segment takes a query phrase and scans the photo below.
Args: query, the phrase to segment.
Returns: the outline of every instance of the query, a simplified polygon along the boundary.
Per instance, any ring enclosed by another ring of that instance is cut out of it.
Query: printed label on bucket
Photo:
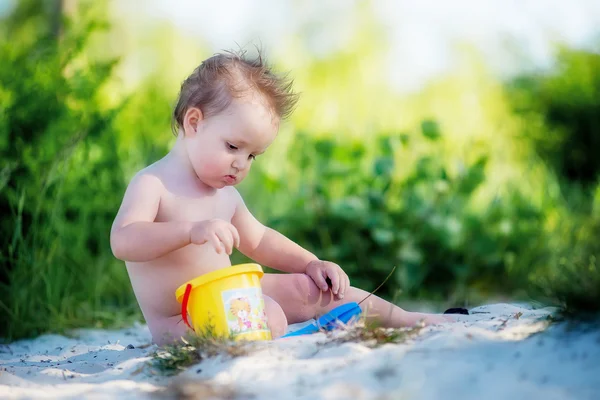
[[[253,332],[268,331],[267,320],[266,316],[263,296],[260,288],[245,288],[243,289],[235,289],[222,292],[222,297],[230,333],[235,336],[241,334]]]

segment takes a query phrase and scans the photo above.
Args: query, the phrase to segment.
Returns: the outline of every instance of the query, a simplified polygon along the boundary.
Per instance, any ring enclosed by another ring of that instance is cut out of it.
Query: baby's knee
[[[265,312],[267,316],[267,324],[271,332],[272,338],[274,339],[284,335],[286,333],[288,324],[287,319],[283,310],[280,305],[268,296],[264,296],[265,306]]]
[[[285,311],[288,321],[292,323],[303,322],[313,318],[326,306],[332,301],[330,292],[322,292],[308,275],[300,273],[293,274],[266,274],[262,281],[263,287],[263,293],[273,298],[282,306]]]
[[[291,279],[288,287],[284,288],[290,297],[304,305],[313,305],[318,303],[322,298],[323,293],[319,287],[314,282],[312,278],[305,274],[290,274]]]
[[[287,303],[294,309],[295,320],[304,321],[314,318],[322,311],[323,307],[327,306],[331,301],[330,292],[323,292],[315,283],[312,278],[305,274],[292,274],[291,287],[289,287],[287,292],[291,301]]]

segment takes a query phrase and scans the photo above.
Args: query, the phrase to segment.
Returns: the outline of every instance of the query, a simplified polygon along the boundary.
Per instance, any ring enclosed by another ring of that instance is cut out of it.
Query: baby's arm
[[[325,291],[329,290],[327,279],[330,279],[331,290],[338,299],[342,299],[350,284],[347,274],[335,263],[320,260],[313,254],[276,231],[261,224],[249,211],[238,192],[232,187],[233,192],[236,197],[236,210],[231,222],[237,230],[240,238],[238,249],[247,256],[261,264],[286,272],[307,274],[321,290]]]
[[[240,240],[238,249],[244,254],[261,264],[283,271],[295,273],[304,273],[311,277],[317,286],[324,291],[330,290],[326,279],[330,279],[332,293],[340,300],[350,285],[348,276],[337,264],[320,260],[313,254],[276,231],[261,224],[249,211],[238,192],[232,188],[235,195],[237,204],[235,213],[232,219],[232,223],[239,233]]]
[[[127,188],[123,201],[113,224],[111,231],[110,242],[114,256],[125,261],[141,262],[149,261],[190,244],[190,233],[193,223],[176,221],[170,222],[153,222],[157,214],[160,199],[160,195],[163,187],[161,182],[157,177],[147,174],[141,174],[134,177]]]
[[[232,219],[232,223],[239,232],[240,240],[239,250],[248,257],[263,265],[271,267],[278,270],[295,273],[305,273],[307,265],[312,261],[319,259],[313,254],[278,232],[265,226],[256,219],[250,212],[243,201],[237,190],[233,189],[236,197],[237,204],[235,213]]]

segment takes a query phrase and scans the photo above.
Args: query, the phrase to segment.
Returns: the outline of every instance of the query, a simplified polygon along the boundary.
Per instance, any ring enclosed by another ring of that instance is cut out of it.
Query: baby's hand
[[[312,278],[316,285],[323,291],[329,290],[329,286],[327,282],[327,277],[330,280],[332,293],[336,296],[338,300],[343,299],[344,295],[350,284],[347,274],[336,264],[328,261],[314,260],[307,265],[305,273]]]
[[[239,248],[240,238],[237,229],[230,223],[220,219],[212,219],[195,223],[190,232],[190,239],[191,243],[201,245],[210,242],[214,247],[217,253],[221,254],[224,250],[230,256],[234,247]]]

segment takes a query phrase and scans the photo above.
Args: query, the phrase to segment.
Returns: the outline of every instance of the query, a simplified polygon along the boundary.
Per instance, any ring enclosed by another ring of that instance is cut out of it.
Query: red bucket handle
[[[193,328],[188,321],[187,316],[187,307],[189,299],[190,294],[192,289],[192,285],[188,283],[186,286],[185,292],[182,301],[182,306],[181,310],[182,318],[184,322],[193,332],[194,330]]]

